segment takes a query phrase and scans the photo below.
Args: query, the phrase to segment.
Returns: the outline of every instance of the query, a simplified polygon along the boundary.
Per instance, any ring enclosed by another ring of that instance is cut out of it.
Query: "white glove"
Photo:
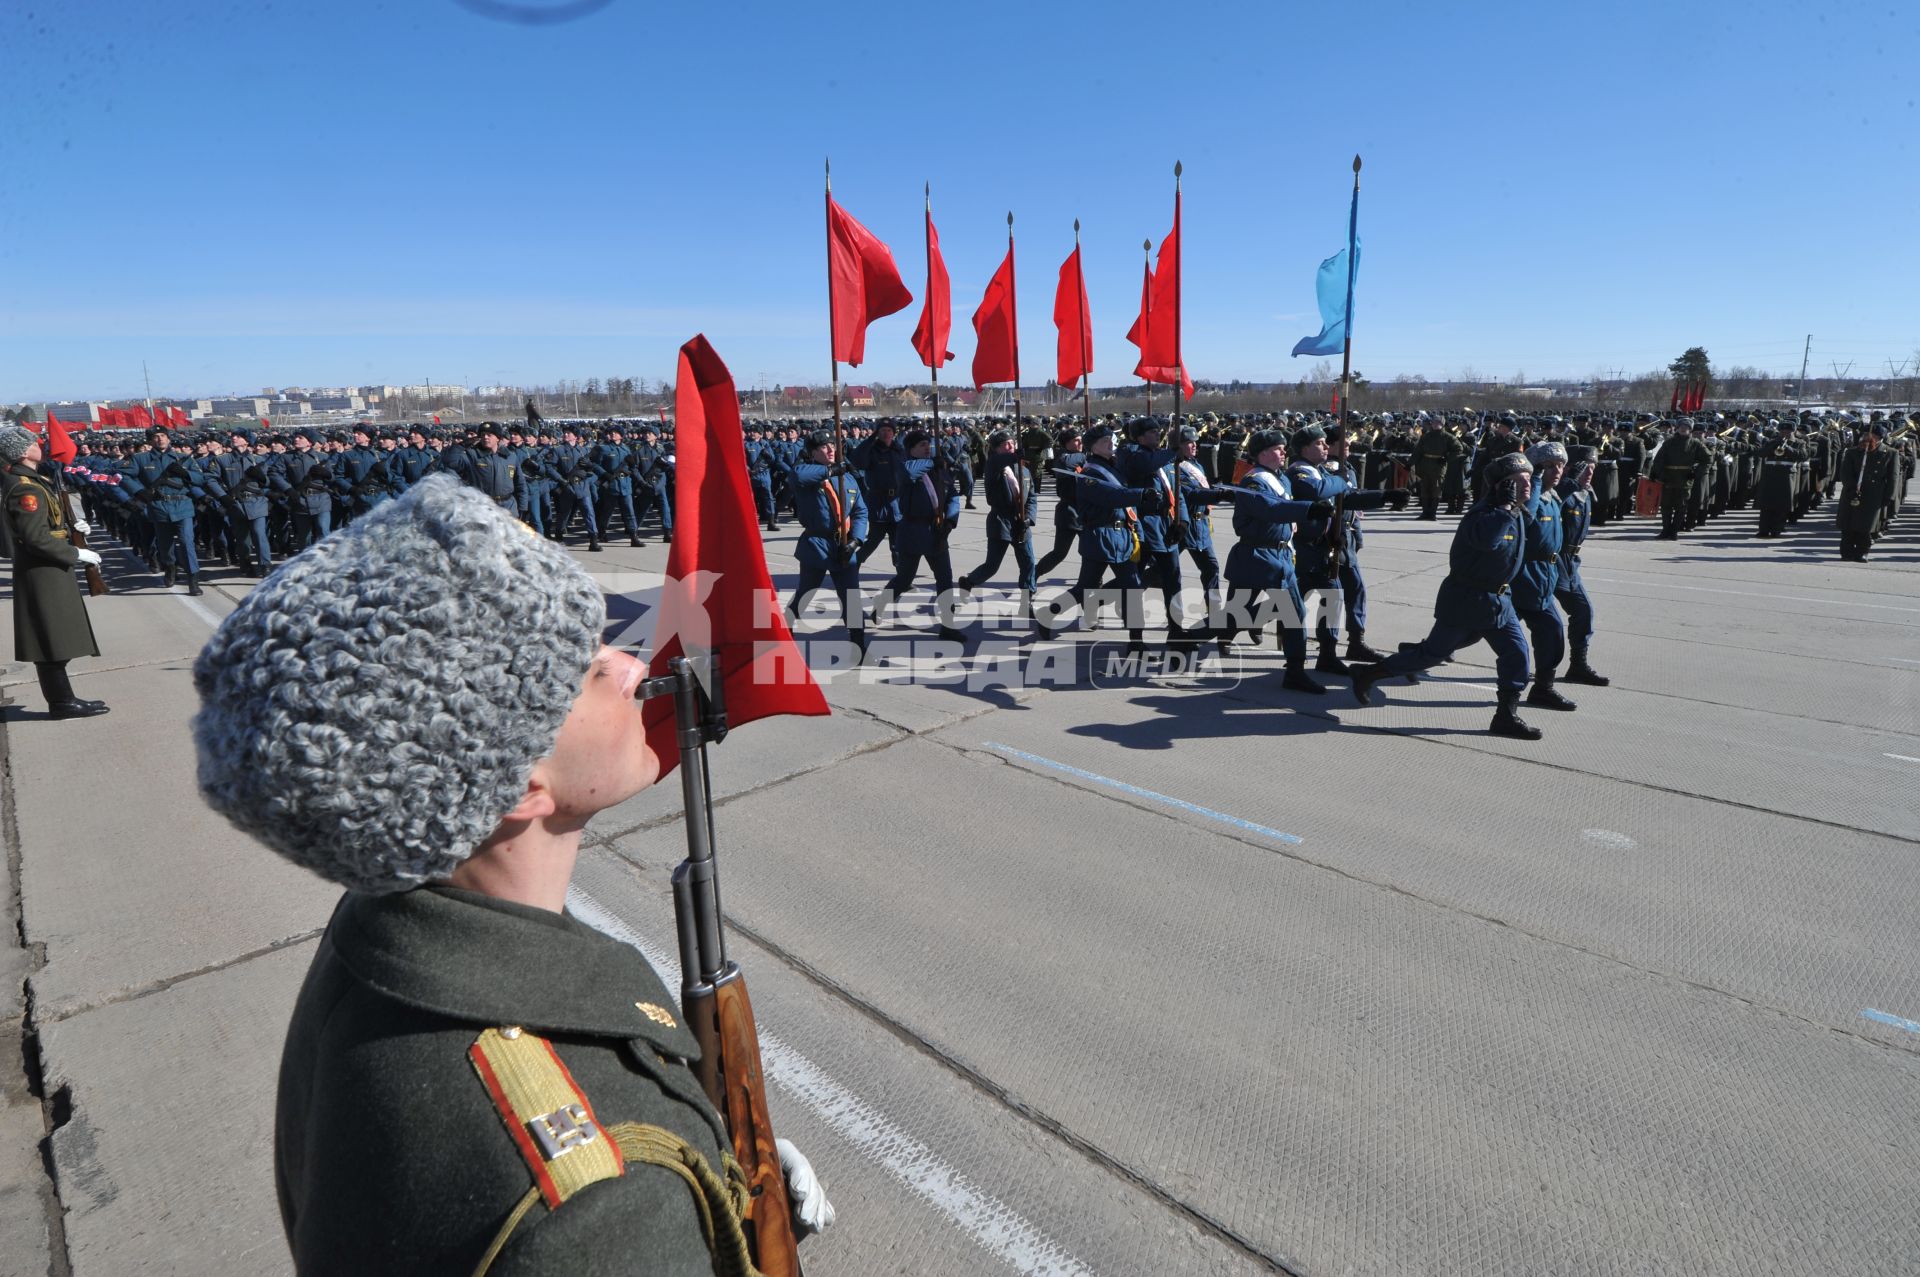
[[[102,562],[101,556],[96,552],[90,549],[77,549],[78,562],[83,565],[92,566],[99,566]]]
[[[776,1137],[776,1146],[787,1185],[789,1200],[795,1222],[802,1236],[823,1233],[834,1224],[836,1213],[807,1158],[789,1140]]]
[[[74,519],[70,526],[72,530],[83,537],[90,537],[92,532],[91,526],[89,522],[83,519]]]

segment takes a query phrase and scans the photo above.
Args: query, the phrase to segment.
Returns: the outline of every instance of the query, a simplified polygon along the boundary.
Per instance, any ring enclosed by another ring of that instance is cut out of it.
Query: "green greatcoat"
[[[516,1025],[549,1040],[603,1128],[634,1121],[673,1131],[719,1171],[725,1130],[688,1066],[699,1048],[658,976],[638,952],[565,915],[437,885],[383,896],[349,892],[336,908],[299,995],[285,1044],[278,1089],[275,1164],[283,1225],[302,1274],[470,1274],[535,1179],[469,1055],[482,1029]],[[537,1200],[488,1270],[493,1274],[711,1274],[716,1271],[689,1183],[668,1169],[629,1162],[622,1177],[591,1183],[550,1211]]]
[[[100,654],[74,572],[79,553],[69,542],[69,532],[50,484],[30,466],[18,462],[4,472],[7,544],[13,561],[15,659],[22,662],[57,663]]]

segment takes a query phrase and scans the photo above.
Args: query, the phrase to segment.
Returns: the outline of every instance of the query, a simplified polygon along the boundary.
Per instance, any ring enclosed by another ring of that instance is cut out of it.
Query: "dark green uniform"
[[[1435,520],[1442,495],[1442,486],[1450,463],[1464,453],[1464,446],[1456,435],[1444,428],[1436,426],[1425,430],[1413,447],[1414,469],[1422,511],[1420,519]]]
[[[74,573],[79,553],[69,542],[69,531],[52,488],[31,466],[21,463],[8,468],[4,476],[7,540],[13,563],[15,660],[40,664],[61,664],[76,658],[100,654]]]
[[[1691,435],[1675,434],[1665,441],[1651,460],[1652,477],[1661,483],[1662,539],[1677,539],[1686,521],[1692,498],[1695,472],[1708,463],[1707,447]]]
[[[336,910],[300,994],[286,1039],[278,1091],[275,1166],[285,1230],[301,1273],[471,1274],[520,1204],[532,1201],[491,1264],[491,1274],[709,1274],[739,1270],[712,1258],[692,1180],[725,1175],[724,1129],[686,1063],[699,1052],[674,1000],[640,953],[567,916],[445,886],[382,895],[347,893]],[[512,1114],[513,1071],[498,1053],[507,1045],[543,1056],[548,1042],[580,1099]],[[654,1147],[671,1147],[696,1176],[628,1156],[623,1171],[579,1185],[581,1168],[607,1167],[608,1141],[627,1149],[631,1123],[643,1124]],[[722,1197],[715,1213],[723,1232],[737,1220]],[[552,1206],[545,1185],[565,1188],[571,1175],[574,1191]]]

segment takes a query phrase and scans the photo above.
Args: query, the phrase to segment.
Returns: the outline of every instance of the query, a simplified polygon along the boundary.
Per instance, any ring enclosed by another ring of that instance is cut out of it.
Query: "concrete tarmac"
[[[805,1252],[810,1274],[1597,1274],[1914,1273],[1920,1264],[1920,760],[1920,521],[1910,509],[1864,565],[1839,562],[1829,503],[1775,541],[1753,540],[1754,513],[1736,510],[1674,544],[1641,519],[1596,530],[1583,560],[1608,688],[1565,687],[1577,712],[1525,711],[1547,738],[1534,744],[1487,737],[1493,662],[1484,646],[1360,708],[1335,676],[1323,698],[1281,691],[1274,639],[1197,678],[1107,675],[1115,623],[1034,648],[1019,630],[976,619],[964,655],[937,650],[924,597],[888,628],[870,666],[823,675],[833,716],[751,723],[712,751],[717,840],[733,952],[748,974],[763,1029],[775,1122],[821,1169],[841,1222]],[[108,552],[114,593],[89,605],[105,656],[74,665],[78,687],[115,707],[100,720],[47,722],[29,667],[4,670],[7,943],[0,945],[0,1023],[26,1067],[0,1069],[0,1274],[252,1274],[289,1272],[271,1181],[271,1115],[280,1040],[300,981],[338,891],[260,849],[203,808],[193,786],[191,660],[251,582],[213,570],[203,599],[167,591],[125,552]],[[671,966],[670,869],[686,853],[677,785],[661,785],[597,819],[575,879],[574,912]],[[1368,515],[1369,642],[1385,649],[1425,635],[1453,524]],[[577,557],[605,583],[617,618],[640,615],[666,556],[657,542]],[[792,523],[765,539],[777,587],[794,581]],[[982,524],[970,513],[954,538],[956,574],[983,556]],[[840,629],[815,616],[800,633],[822,663]],[[873,592],[890,569],[883,549],[864,575]]]

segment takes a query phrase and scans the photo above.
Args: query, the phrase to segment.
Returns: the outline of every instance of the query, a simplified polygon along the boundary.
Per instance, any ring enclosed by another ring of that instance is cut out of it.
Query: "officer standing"
[[[1457,651],[1485,639],[1495,652],[1498,707],[1488,730],[1493,734],[1537,741],[1543,734],[1520,719],[1516,708],[1530,678],[1528,636],[1514,608],[1510,587],[1522,567],[1526,544],[1525,507],[1531,492],[1532,466],[1522,454],[1508,452],[1486,465],[1482,475],[1487,489],[1458,525],[1451,547],[1449,571],[1437,594],[1434,625],[1427,638],[1371,665],[1352,666],[1352,692],[1361,705],[1369,705],[1375,682],[1396,675],[1409,676],[1447,661]]]
[[[1420,520],[1437,522],[1443,484],[1448,466],[1463,450],[1460,440],[1443,424],[1438,421],[1427,424],[1414,446],[1414,469],[1421,507]]]
[[[1708,463],[1707,449],[1692,435],[1693,423],[1689,417],[1680,416],[1673,423],[1674,433],[1662,443],[1650,461],[1651,475],[1662,484],[1661,497],[1662,530],[1657,539],[1678,540],[1683,530],[1690,525],[1696,472]]]
[[[508,512],[439,475],[342,531],[332,553],[285,565],[223,622],[196,661],[198,780],[208,805],[285,858],[347,889],[316,952],[286,1033],[275,1109],[275,1182],[294,1269],[307,1274],[745,1272],[749,1262],[728,1133],[688,1064],[700,1050],[673,995],[636,949],[599,933],[564,911],[584,828],[591,816],[647,788],[660,774],[635,697],[645,663],[600,644],[606,606],[592,580],[557,547],[523,532]],[[833,1214],[806,1159],[784,1140],[778,1150],[800,1235],[827,1227]],[[314,767],[300,741],[311,733],[331,742],[328,767]]]
[[[840,600],[849,639],[861,656],[866,652],[865,614],[856,555],[867,532],[868,514],[857,483],[848,477],[852,467],[836,460],[833,436],[825,431],[815,431],[806,438],[807,454],[792,470],[793,500],[802,531],[795,545],[800,578],[787,610],[790,620],[796,618],[812,593],[830,577]]]
[[[15,660],[33,664],[52,719],[92,717],[109,711],[103,702],[76,697],[65,668],[71,659],[100,655],[85,606],[73,576],[76,566],[101,564],[99,553],[70,544],[71,532],[91,533],[84,521],[67,524],[52,485],[38,472],[44,455],[39,437],[19,426],[0,427],[0,466],[4,466],[5,546],[13,562],[12,578]]]
[[[1864,563],[1873,541],[1880,536],[1897,488],[1903,481],[1903,459],[1888,446],[1889,429],[1883,421],[1862,430],[1855,445],[1841,453],[1838,467],[1841,484],[1837,522],[1841,534],[1839,552],[1841,559]]]

